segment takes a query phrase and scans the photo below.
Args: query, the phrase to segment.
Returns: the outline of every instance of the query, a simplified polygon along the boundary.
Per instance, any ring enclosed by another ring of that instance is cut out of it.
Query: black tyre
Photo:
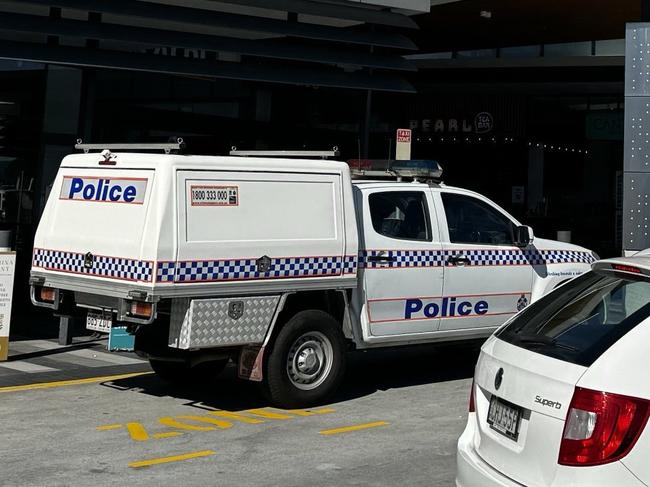
[[[228,363],[227,359],[204,362],[191,366],[188,362],[180,361],[170,361],[150,359],[149,362],[156,375],[168,383],[174,385],[179,386],[209,384],[215,381],[218,376]]]
[[[265,355],[264,368],[263,391],[272,404],[284,408],[308,406],[323,401],[338,388],[344,376],[346,363],[346,343],[339,323],[327,313],[317,310],[310,310],[296,313],[281,329]]]

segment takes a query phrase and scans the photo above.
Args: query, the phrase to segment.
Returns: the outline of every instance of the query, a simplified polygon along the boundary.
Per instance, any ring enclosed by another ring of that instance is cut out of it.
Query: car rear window
[[[497,332],[497,337],[514,345],[545,355],[583,366],[589,366],[610,347],[641,322],[650,316],[650,282],[642,278],[630,278],[609,274],[604,275],[591,271],[566,284],[533,304],[517,316],[507,325]]]

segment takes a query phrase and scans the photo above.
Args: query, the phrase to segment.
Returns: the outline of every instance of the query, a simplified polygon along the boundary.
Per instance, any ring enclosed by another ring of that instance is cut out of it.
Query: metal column
[[[625,255],[650,247],[650,23],[632,23],[627,25],[626,32],[625,100],[624,172],[623,179],[623,226],[622,247]]]

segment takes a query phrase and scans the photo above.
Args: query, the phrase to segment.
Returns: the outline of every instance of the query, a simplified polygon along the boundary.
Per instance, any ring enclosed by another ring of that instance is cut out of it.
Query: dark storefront
[[[265,149],[328,149],[337,145],[343,159],[394,157],[396,128],[413,128],[412,157],[438,160],[444,168],[444,183],[468,188],[489,196],[545,238],[558,238],[558,232],[571,232],[570,239],[605,256],[620,254],[623,82],[621,40],[624,30],[623,17],[637,20],[636,7],[618,12],[615,26],[595,27],[569,39],[554,35],[569,30],[557,28],[545,38],[542,31],[497,40],[498,25],[489,33],[477,31],[461,43],[451,32],[438,30],[446,15],[464,15],[472,2],[455,2],[414,18],[420,25],[419,33],[400,27],[359,25],[336,30],[336,34],[372,36],[368,45],[346,45],[345,55],[364,62],[363,69],[343,63],[333,65],[330,50],[342,44],[341,40],[285,37],[267,43],[275,49],[296,48],[291,55],[302,60],[281,60],[183,47],[128,47],[129,43],[57,36],[37,36],[5,31],[3,39],[18,41],[14,55],[6,43],[0,64],[0,153],[1,229],[12,230],[20,264],[17,275],[16,314],[33,313],[25,286],[34,229],[61,157],[71,152],[77,137],[94,142],[152,142],[180,136],[186,140],[189,153],[226,154],[231,147]],[[102,36],[117,36],[98,13],[56,8],[49,11],[51,33],[68,27],[59,20],[90,21],[103,24]],[[147,66],[107,66],[123,59],[98,57],[100,67],[93,66],[90,57],[99,51],[135,49],[123,58],[146,60]],[[243,65],[247,74],[240,79],[184,71],[203,70],[210,63]],[[26,55],[25,45],[38,42],[33,60],[45,61],[64,52],[58,48],[74,48],[75,64],[53,60],[42,64],[12,59]],[[410,60],[417,72],[404,68],[402,54],[414,54],[409,38],[417,40],[421,52]],[[15,333],[30,333],[25,320],[17,319],[13,328]],[[377,38],[389,46],[366,52]],[[24,23],[22,31],[42,26]],[[305,60],[313,52],[323,59]],[[391,69],[368,67],[384,63]],[[108,10],[125,3],[105,4]],[[493,4],[508,8],[504,0]],[[305,77],[298,83],[293,73]],[[438,25],[429,22],[441,15]]]

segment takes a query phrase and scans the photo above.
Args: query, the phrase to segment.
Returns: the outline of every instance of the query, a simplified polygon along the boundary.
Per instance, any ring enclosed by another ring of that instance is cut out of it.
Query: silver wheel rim
[[[329,339],[322,333],[316,331],[312,331],[304,334],[297,338],[290,347],[287,357],[286,367],[288,376],[292,384],[297,388],[303,390],[312,390],[320,386],[328,377],[332,367],[333,355],[333,348]]]

